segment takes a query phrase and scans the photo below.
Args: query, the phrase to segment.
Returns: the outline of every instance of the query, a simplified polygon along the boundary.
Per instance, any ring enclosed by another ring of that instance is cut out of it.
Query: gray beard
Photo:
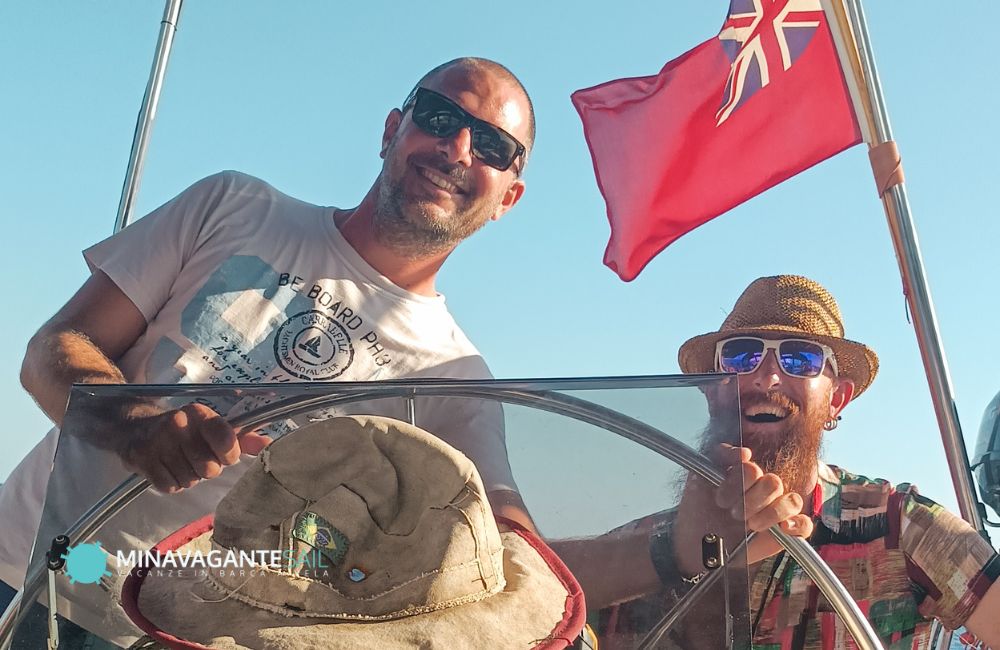
[[[375,238],[378,243],[404,258],[414,260],[435,256],[447,252],[458,243],[446,228],[420,227],[415,225],[403,216],[404,204],[401,189],[388,187],[384,182],[379,189],[373,220]],[[429,222],[425,214],[419,214],[424,224]],[[412,210],[424,210],[418,206],[408,206]]]
[[[426,211],[424,205],[408,203],[405,198],[401,183],[390,183],[383,175],[377,194],[373,222],[376,241],[406,259],[417,260],[441,255],[450,252],[453,248],[483,227],[500,204],[499,198],[489,205],[482,205],[475,211],[458,211],[443,222],[435,221]],[[448,175],[448,170],[439,169],[443,174]]]

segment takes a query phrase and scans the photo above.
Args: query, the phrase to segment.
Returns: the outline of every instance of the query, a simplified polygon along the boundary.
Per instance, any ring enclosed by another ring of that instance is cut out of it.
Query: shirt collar
[[[818,479],[813,498],[813,519],[818,518],[828,528],[834,532],[839,532],[842,512],[842,483],[840,474],[837,468],[830,466],[818,460],[817,475]]]

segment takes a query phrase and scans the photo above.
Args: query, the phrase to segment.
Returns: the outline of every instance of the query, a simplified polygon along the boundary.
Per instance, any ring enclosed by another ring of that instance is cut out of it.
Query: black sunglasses
[[[470,128],[472,154],[483,163],[501,171],[505,171],[520,157],[522,161],[519,167],[523,167],[523,157],[526,149],[518,140],[502,129],[472,116],[453,101],[438,93],[418,86],[406,100],[401,109],[404,114],[412,107],[412,120],[421,129],[431,135],[441,138],[450,137],[463,128]],[[516,169],[515,173],[520,176],[520,169]]]

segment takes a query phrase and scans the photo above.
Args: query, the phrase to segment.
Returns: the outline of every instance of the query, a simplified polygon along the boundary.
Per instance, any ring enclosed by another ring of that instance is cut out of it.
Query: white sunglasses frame
[[[741,374],[750,374],[757,371],[767,354],[769,350],[773,350],[776,361],[783,374],[800,379],[808,379],[813,377],[803,375],[796,375],[788,372],[780,362],[779,353],[779,347],[782,342],[797,342],[808,343],[820,347],[824,355],[823,369],[828,361],[836,376],[840,375],[834,351],[828,346],[813,340],[798,338],[767,339],[753,336],[734,336],[719,340],[716,344],[714,363],[715,370],[721,372],[721,355],[723,346],[728,342],[736,340],[750,340],[763,342],[764,348],[760,362],[752,370]],[[822,371],[816,376],[822,375]]]

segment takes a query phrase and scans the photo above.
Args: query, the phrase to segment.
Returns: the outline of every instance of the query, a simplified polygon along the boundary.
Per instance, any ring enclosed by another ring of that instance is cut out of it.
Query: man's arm
[[[534,534],[539,535],[538,531],[519,493],[515,491],[503,489],[488,491],[487,498],[495,515],[514,521]]]
[[[649,531],[644,530],[627,533],[610,533],[599,537],[576,539],[545,540],[571,571],[583,589],[589,608],[598,609],[654,591],[659,587],[658,578],[649,556]],[[495,514],[514,521],[541,537],[519,493],[511,490],[495,490],[488,493],[488,498]]]
[[[266,437],[250,433],[238,440],[235,432],[218,414],[203,405],[192,404],[175,411],[166,411],[149,402],[136,400],[115,405],[114,409],[80,413],[72,432],[98,447],[112,451],[120,457],[127,468],[151,480],[158,491],[173,492],[195,485],[200,479],[218,476],[224,466],[237,462],[240,452],[255,453],[269,442]],[[30,339],[21,370],[21,383],[56,425],[62,426],[71,387],[74,383],[113,384],[125,383],[124,376],[115,363],[145,330],[146,322],[138,308],[104,272],[97,270],[67,303]]]
[[[1000,649],[1000,579],[991,585],[984,596],[966,622],[966,627],[989,648]]]
[[[989,647],[1000,650],[1000,557],[990,543],[967,522],[935,502],[919,494],[914,486],[903,483],[889,501],[889,515],[899,517],[898,549],[906,555],[908,579],[925,595],[920,605],[920,614],[936,618],[949,630],[965,626]]]
[[[584,592],[588,610],[597,610],[655,592],[662,587],[650,556],[650,531],[641,529],[608,533],[595,537],[575,539],[547,540],[548,544],[572,572]]]
[[[112,360],[120,357],[144,331],[146,323],[140,311],[102,271],[95,271],[71,299],[29,341],[20,376],[22,385],[57,426],[61,427],[72,383],[116,384],[125,383],[124,376]]]
[[[759,532],[747,550],[750,564],[754,564],[781,550],[780,546],[766,530],[776,525],[791,535],[808,538],[814,528],[811,519],[801,513],[803,501],[799,495],[786,492],[780,478],[766,473],[752,461],[750,449],[728,447],[720,452],[720,461],[728,466],[723,484],[717,488],[693,475],[688,480],[674,522],[665,538],[666,547],[659,561],[665,566],[655,567],[651,554],[651,536],[655,531],[654,518],[645,526],[626,526],[597,537],[565,540],[549,540],[549,544],[573,572],[583,588],[590,608],[600,608],[655,592],[663,588],[684,588],[682,578],[692,578],[702,572],[702,537],[710,531],[732,540],[742,540],[746,532]],[[677,577],[677,584],[660,584],[665,575]]]

